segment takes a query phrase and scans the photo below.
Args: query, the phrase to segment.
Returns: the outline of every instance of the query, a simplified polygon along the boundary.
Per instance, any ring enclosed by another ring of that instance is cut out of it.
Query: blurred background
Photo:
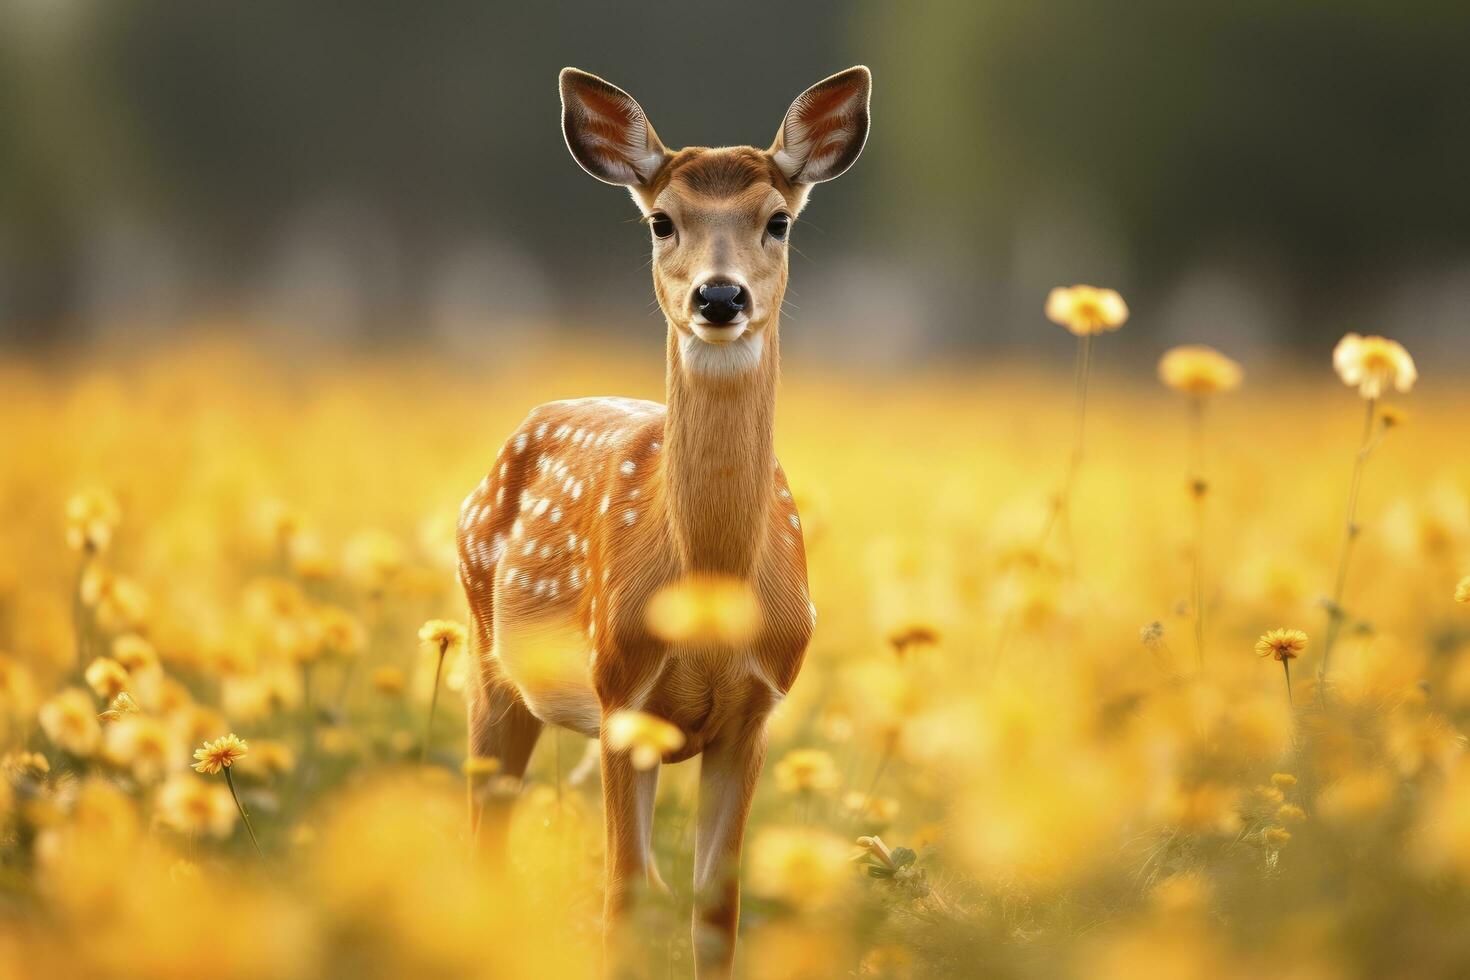
[[[769,143],[790,100],[811,82],[858,61],[875,70],[874,129],[863,160],[844,178],[819,189],[795,233],[788,354],[874,365],[1068,351],[1071,338],[1040,315],[1047,288],[1083,280],[1119,287],[1135,311],[1115,350],[1143,361],[1173,342],[1206,340],[1246,359],[1290,350],[1320,358],[1346,329],[1397,336],[1423,361],[1466,356],[1470,280],[1470,5],[1452,0],[1197,0],[1006,2],[746,2],[733,9],[684,3],[288,2],[209,3],[0,0],[0,347],[131,347],[224,328],[264,342],[362,346],[409,344],[475,358],[602,331],[662,350],[662,324],[648,284],[646,236],[626,195],[582,175],[561,143],[555,72],[568,63],[601,74],[635,94],[668,144]]]

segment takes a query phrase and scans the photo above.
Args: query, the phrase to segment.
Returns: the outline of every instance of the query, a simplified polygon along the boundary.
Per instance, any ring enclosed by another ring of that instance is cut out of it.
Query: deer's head
[[[767,335],[775,330],[787,280],[789,236],[813,184],[839,177],[859,157],[869,129],[870,72],[860,65],[829,77],[803,92],[789,108],[768,150],[746,146],[668,150],[660,140],[639,104],[623,90],[593,75],[569,67],[560,76],[564,136],[574,158],[592,177],[629,188],[653,239],[653,274],[657,300],[675,332],[685,367],[700,373],[740,373],[758,365]]]

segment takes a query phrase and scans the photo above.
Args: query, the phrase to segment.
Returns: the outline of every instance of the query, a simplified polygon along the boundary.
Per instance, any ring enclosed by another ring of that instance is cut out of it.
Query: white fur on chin
[[[730,377],[754,372],[761,360],[764,342],[763,331],[757,332],[747,330],[738,337],[725,343],[712,343],[701,339],[693,333],[680,333],[681,362],[685,371],[692,375],[711,377]]]

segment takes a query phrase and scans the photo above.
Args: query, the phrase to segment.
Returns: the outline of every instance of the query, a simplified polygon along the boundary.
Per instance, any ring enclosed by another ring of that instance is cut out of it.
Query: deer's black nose
[[[721,281],[712,281],[700,285],[696,291],[695,304],[700,314],[708,321],[715,324],[727,324],[737,318],[745,309],[748,303],[748,294],[744,287],[734,283]]]

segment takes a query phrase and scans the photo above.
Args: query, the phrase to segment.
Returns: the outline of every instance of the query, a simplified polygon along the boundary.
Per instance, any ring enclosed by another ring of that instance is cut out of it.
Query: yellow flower
[[[238,812],[228,789],[223,785],[201,781],[183,772],[170,777],[159,790],[157,798],[157,812],[159,820],[166,826],[188,835],[206,834],[222,839],[228,837],[233,831]]]
[[[418,632],[418,637],[421,643],[439,653],[447,655],[462,648],[466,641],[466,628],[455,620],[433,619],[424,623]]]
[[[898,813],[900,808],[899,802],[889,797],[870,795],[860,791],[850,791],[843,796],[843,806],[856,817],[869,823],[883,825],[891,823]]]
[[[830,793],[840,785],[840,776],[830,754],[822,749],[803,748],[789,751],[776,766],[775,775],[778,787],[785,793],[809,792]]]
[[[228,768],[237,760],[245,755],[249,747],[245,741],[230,733],[211,742],[206,741],[203,746],[195,751],[194,756],[197,761],[193,767],[198,772],[208,774],[218,773],[223,768]]]
[[[631,750],[631,761],[635,768],[642,770],[650,769],[658,765],[665,754],[678,750],[684,744],[685,736],[677,727],[662,719],[640,711],[621,710],[614,713],[608,719],[605,733],[610,747],[616,751]]]
[[[380,666],[373,671],[371,681],[373,688],[379,693],[386,696],[397,696],[402,694],[405,688],[406,680],[403,670],[390,666]]]
[[[115,696],[107,709],[98,715],[99,721],[106,722],[115,722],[130,714],[137,714],[140,710],[137,702],[125,691]]]
[[[1461,579],[1456,588],[1454,597],[1456,602],[1464,604],[1470,604],[1470,574]]]
[[[805,828],[766,827],[757,833],[749,848],[748,882],[754,893],[804,908],[819,907],[828,903],[838,894],[843,884],[853,878],[849,861],[850,847],[842,839],[823,831]]]
[[[1417,379],[1417,371],[1412,358],[1400,343],[1378,336],[1365,337],[1349,332],[1336,346],[1333,356],[1334,368],[1346,385],[1357,388],[1364,399],[1378,399],[1390,386],[1403,393],[1409,392]]]
[[[1187,345],[1172,348],[1163,355],[1158,366],[1159,377],[1167,387],[1190,395],[1204,395],[1233,390],[1240,386],[1243,375],[1240,364],[1211,347],[1199,345]]]
[[[294,770],[296,763],[296,756],[290,746],[283,742],[271,739],[258,739],[250,745],[249,754],[240,761],[241,774],[264,778],[275,777],[287,774]]]
[[[1272,657],[1279,662],[1297,658],[1307,645],[1307,636],[1303,631],[1292,629],[1274,629],[1260,637],[1255,646],[1255,651],[1259,657]]]
[[[1306,819],[1306,813],[1300,806],[1293,804],[1287,803],[1281,805],[1276,812],[1276,819],[1282,822],[1299,822]]]
[[[761,626],[761,612],[758,600],[747,582],[732,576],[693,575],[659,590],[650,601],[646,610],[647,625],[654,634],[667,641],[735,644],[749,639]]]
[[[1262,834],[1264,841],[1270,846],[1279,848],[1289,842],[1291,838],[1291,833],[1282,827],[1269,827],[1264,830]]]
[[[127,671],[116,661],[110,658],[100,657],[95,659],[87,667],[84,675],[87,683],[102,699],[110,700],[127,688],[129,678]]]
[[[1045,313],[1048,318],[1078,336],[1086,336],[1119,329],[1126,321],[1130,313],[1122,297],[1114,290],[1085,285],[1077,285],[1070,287],[1058,287],[1051,290],[1045,305]]]
[[[367,640],[367,632],[361,621],[355,616],[340,607],[326,607],[316,612],[323,644],[328,652],[339,657],[353,657],[363,650]]]
[[[151,783],[160,779],[169,771],[180,767],[183,763],[182,746],[176,735],[168,726],[158,719],[131,714],[107,728],[102,755],[112,764],[129,769],[135,779],[140,783]]]
[[[67,543],[74,550],[96,553],[106,549],[120,520],[120,508],[116,499],[110,492],[95,487],[75,494],[67,501],[65,510]]]
[[[118,636],[112,643],[112,658],[130,674],[156,666],[158,662],[158,655],[152,644],[146,639],[134,633]]]
[[[41,706],[38,713],[38,720],[47,737],[56,745],[74,756],[89,757],[97,751],[101,737],[101,730],[90,695],[78,688],[70,688],[61,692]]]
[[[19,750],[10,750],[0,763],[6,773],[13,776],[24,775],[40,778],[50,773],[50,763],[42,753]]]

